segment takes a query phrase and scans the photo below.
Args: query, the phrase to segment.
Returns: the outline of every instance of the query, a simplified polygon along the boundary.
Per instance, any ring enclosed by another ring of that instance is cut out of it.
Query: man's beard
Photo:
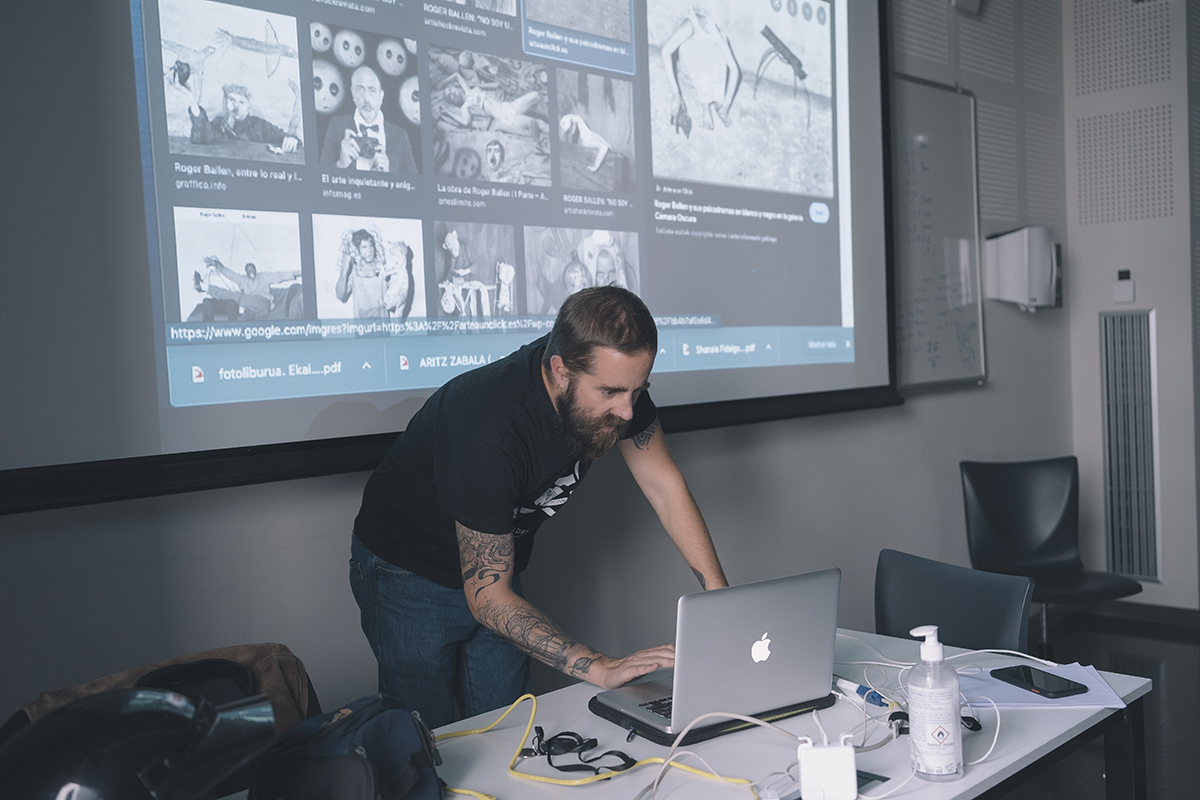
[[[557,401],[558,415],[555,422],[556,427],[566,440],[569,448],[576,457],[582,460],[596,460],[610,452],[627,430],[629,422],[612,413],[607,413],[597,418],[589,418],[576,404],[575,383],[569,383],[567,389],[560,394]],[[612,431],[604,431],[604,427],[613,427]]]

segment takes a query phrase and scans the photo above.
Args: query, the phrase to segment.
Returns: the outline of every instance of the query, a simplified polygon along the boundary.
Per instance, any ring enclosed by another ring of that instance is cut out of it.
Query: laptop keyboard
[[[671,720],[672,710],[672,696],[668,696],[639,704],[640,707],[660,716],[669,721]]]

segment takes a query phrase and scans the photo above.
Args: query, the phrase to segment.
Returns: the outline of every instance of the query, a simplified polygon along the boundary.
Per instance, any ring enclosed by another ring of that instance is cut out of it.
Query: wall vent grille
[[[1159,580],[1155,461],[1153,340],[1152,311],[1104,313],[1100,314],[1104,440],[1104,491],[1109,571],[1144,579]]]
[[[1164,81],[1171,79],[1170,60],[1170,10],[1168,0],[1143,0],[1137,3],[1126,0],[1077,0],[1074,5],[1076,94],[1080,96],[1094,93]]]

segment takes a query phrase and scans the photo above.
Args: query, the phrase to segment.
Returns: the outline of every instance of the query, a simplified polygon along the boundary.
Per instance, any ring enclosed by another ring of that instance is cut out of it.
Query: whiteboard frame
[[[891,140],[888,144],[891,168],[891,198],[895,275],[896,287],[893,295],[894,333],[896,344],[896,382],[900,390],[909,391],[925,387],[966,385],[982,385],[987,381],[986,338],[984,318],[982,258],[983,254],[979,200],[977,122],[977,105],[975,95],[961,86],[944,84],[892,70],[889,73],[890,124]],[[970,127],[969,136],[971,171],[971,192],[974,261],[973,278],[976,289],[974,302],[979,344],[978,371],[944,378],[904,380],[906,354],[902,346],[904,334],[900,302],[905,290],[903,281],[910,276],[905,274],[900,241],[902,226],[897,218],[905,206],[901,196],[905,186],[897,173],[901,166],[895,156],[896,144],[903,137],[916,132],[902,130],[896,110],[898,92],[893,87],[898,80],[927,88],[951,93],[967,100],[970,106]]]

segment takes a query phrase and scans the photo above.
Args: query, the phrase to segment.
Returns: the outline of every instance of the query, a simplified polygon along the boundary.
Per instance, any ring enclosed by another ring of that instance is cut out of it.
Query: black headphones
[[[590,758],[585,758],[584,753],[597,747],[599,742],[594,738],[585,738],[573,731],[565,731],[546,738],[542,727],[536,726],[531,748],[523,748],[520,753],[521,757],[546,756],[548,764],[558,770],[566,772],[584,771],[599,774],[604,771],[619,772],[629,769],[636,764],[636,760],[621,751],[610,750]],[[553,763],[552,757],[564,755],[575,752],[581,763],[561,765]],[[619,759],[620,764],[592,766],[593,764],[609,756]]]

